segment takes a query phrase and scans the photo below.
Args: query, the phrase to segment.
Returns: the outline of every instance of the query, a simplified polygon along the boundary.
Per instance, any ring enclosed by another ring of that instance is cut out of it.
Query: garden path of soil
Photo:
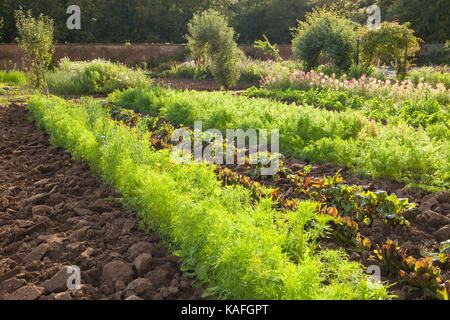
[[[50,146],[48,135],[27,119],[29,113],[23,106],[12,105],[0,108],[0,300],[16,300],[127,299],[200,299],[204,288],[194,288],[191,280],[182,275],[178,257],[169,254],[158,235],[144,232],[138,225],[138,218],[129,210],[124,209],[118,200],[106,200],[121,198],[112,187],[104,184],[92,174],[87,164],[74,163],[70,155],[61,148]],[[67,267],[77,265],[81,270],[81,290],[67,290]]]

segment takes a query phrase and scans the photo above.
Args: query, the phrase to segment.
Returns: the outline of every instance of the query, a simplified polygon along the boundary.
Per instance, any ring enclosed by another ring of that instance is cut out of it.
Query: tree
[[[52,19],[42,14],[40,14],[38,18],[34,18],[29,10],[26,14],[19,10],[15,12],[16,23],[19,37],[17,39],[28,60],[31,64],[32,70],[32,81],[38,88],[42,87],[47,95],[49,95],[49,91],[46,76],[46,72],[51,62],[54,51],[53,38],[53,33],[54,23]]]
[[[383,22],[380,27],[371,29],[365,28],[361,40],[361,52],[365,65],[368,66],[372,64],[375,60],[382,60],[392,65],[396,68],[398,75],[405,75],[408,69],[408,56],[413,54],[420,50],[419,42],[422,40],[414,36],[414,30],[410,29],[410,23],[401,24],[394,22]]]
[[[188,24],[188,28],[189,34],[186,35],[187,45],[193,56],[197,62],[205,64],[210,63],[212,73],[217,82],[227,88],[234,86],[240,77],[240,72],[238,66],[242,53],[234,39],[235,33],[233,29],[229,26],[227,20],[221,14],[214,10],[210,9],[201,13],[197,13]]]
[[[344,15],[334,8],[322,8],[314,10],[306,15],[306,21],[298,21],[298,27],[294,29],[292,45],[294,58],[304,60],[308,69],[316,68],[319,64],[319,60],[321,56],[327,57],[338,68],[343,71],[347,71],[351,66],[355,51],[357,34],[355,30],[356,24],[344,17]]]

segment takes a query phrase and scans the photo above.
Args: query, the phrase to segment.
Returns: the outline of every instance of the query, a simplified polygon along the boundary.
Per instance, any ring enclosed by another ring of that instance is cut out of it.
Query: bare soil
[[[138,225],[138,217],[121,205],[119,194],[92,174],[88,165],[73,162],[70,155],[61,148],[50,146],[48,135],[27,119],[29,114],[23,106],[11,105],[0,108],[0,300],[41,300],[104,299],[108,300],[131,299],[200,299],[204,288],[193,287],[192,280],[184,276],[180,270],[179,258],[170,254],[157,234],[144,232]],[[81,273],[81,290],[67,290],[67,266],[79,266]]]

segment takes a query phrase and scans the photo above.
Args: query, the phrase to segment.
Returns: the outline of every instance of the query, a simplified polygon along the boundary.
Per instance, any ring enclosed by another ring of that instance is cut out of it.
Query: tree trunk
[[[40,67],[43,79],[44,91],[47,96],[49,96],[49,90],[47,80],[46,78],[44,64],[42,63],[40,63]]]
[[[359,66],[359,57],[360,39],[358,35],[357,41],[357,45],[356,58],[356,66]]]

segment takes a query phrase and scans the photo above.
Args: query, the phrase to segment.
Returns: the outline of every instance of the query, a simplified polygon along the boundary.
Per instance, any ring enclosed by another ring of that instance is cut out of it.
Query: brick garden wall
[[[56,45],[55,49],[54,64],[64,57],[68,57],[72,60],[92,60],[97,58],[101,58],[124,63],[131,66],[147,62],[149,65],[167,57],[184,59],[185,46],[176,44],[158,45],[136,44],[129,45],[121,44],[68,44],[66,45]],[[23,55],[21,49],[16,45],[0,44],[0,69],[10,69],[14,68],[23,69],[24,66],[22,60]],[[240,45],[241,49],[249,56],[265,59],[269,58],[260,50],[255,49],[250,45]],[[280,45],[278,48],[283,59],[292,59],[292,54],[291,45]],[[425,50],[432,46],[444,46],[440,44],[428,44],[423,46],[420,54],[424,54]]]
[[[178,45],[142,45],[138,44],[134,45],[96,44],[91,45],[85,44],[71,44],[67,45],[56,45],[54,59],[55,63],[64,57],[68,57],[72,60],[92,60],[98,58],[102,58],[114,61],[119,61],[129,65],[135,65],[144,62],[151,63],[157,61],[163,57],[181,57],[184,52],[184,46]],[[23,55],[22,50],[16,45],[0,45],[0,69],[11,69],[15,64],[18,69],[23,69],[23,65],[22,61]]]
[[[68,57],[72,60],[92,60],[98,58],[107,59],[113,61],[119,61],[128,65],[136,65],[146,61],[148,65],[162,59],[169,57],[183,59],[185,48],[183,45],[157,45],[135,44],[130,45],[120,44],[69,44],[67,45],[56,45],[54,59],[55,63],[64,57]],[[16,45],[0,44],[0,69],[10,69],[14,68],[23,69],[23,54],[21,49]],[[266,58],[261,50],[257,50],[249,45],[244,45],[240,47],[250,56],[255,57]],[[281,56],[285,59],[291,59],[291,49],[289,45],[279,46]]]

